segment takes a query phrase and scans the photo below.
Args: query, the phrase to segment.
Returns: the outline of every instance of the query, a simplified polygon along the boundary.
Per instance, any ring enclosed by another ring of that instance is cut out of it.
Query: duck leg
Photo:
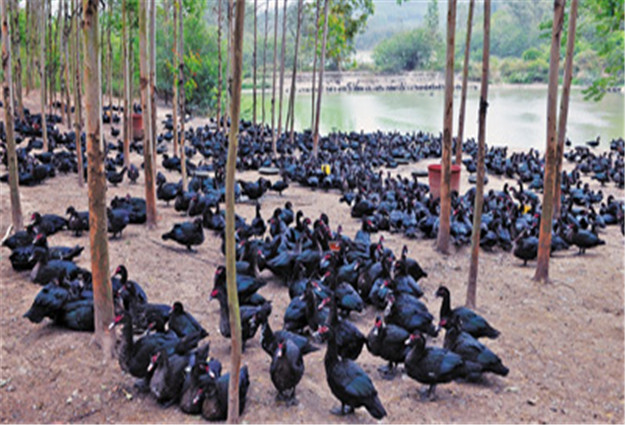
[[[344,416],[350,414],[354,412],[354,410],[352,406],[347,406],[347,408],[343,402],[340,407],[336,407],[331,409],[330,412],[331,413],[338,416]]]
[[[379,367],[378,370],[381,374],[382,378],[386,380],[393,380],[396,374],[396,368],[394,363],[390,361],[387,365]]]
[[[295,387],[291,389],[289,396],[285,399],[287,408],[288,407],[295,406],[299,404],[299,402],[295,396]]]
[[[427,401],[432,401],[436,400],[436,393],[435,395],[436,384],[431,384],[428,389],[421,392],[421,399],[422,401],[429,400]]]

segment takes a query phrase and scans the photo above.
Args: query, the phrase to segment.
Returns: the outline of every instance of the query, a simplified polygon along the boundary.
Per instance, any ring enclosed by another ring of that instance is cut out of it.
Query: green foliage
[[[416,69],[423,69],[429,65],[432,56],[433,46],[431,34],[426,28],[419,28],[414,30],[400,33],[379,43],[374,50],[373,55],[374,63],[379,70],[385,72],[393,72],[410,71]]]

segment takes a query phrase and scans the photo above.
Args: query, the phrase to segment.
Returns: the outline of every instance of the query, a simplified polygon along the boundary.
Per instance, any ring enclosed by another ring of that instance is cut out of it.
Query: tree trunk
[[[488,104],[489,55],[490,37],[490,0],[485,0],[484,7],[484,32],[482,66],[481,87],[479,114],[477,173],[476,191],[475,195],[473,219],[473,225],[471,241],[471,256],[469,276],[467,291],[466,305],[471,308],[475,308],[476,304],[477,277],[478,269],[478,262],[483,203],[484,180],[485,170],[485,148],[486,116]],[[473,0],[470,5],[470,17],[472,14],[473,10]],[[465,66],[469,57],[465,55]],[[471,19],[469,17],[469,28]]]
[[[545,158],[543,186],[543,197],[536,271],[533,280],[548,282],[549,278],[549,261],[551,240],[555,175],[557,141],[556,136],[558,81],[558,75],[561,33],[563,24],[565,0],[554,0],[554,12],[550,61],[548,94],[547,111],[547,141]]]
[[[123,74],[124,83],[123,108],[123,144],[124,166],[129,167],[130,163],[130,139],[132,136],[131,126],[132,114],[132,109],[130,91],[130,77],[128,43],[128,31],[127,0],[122,0],[122,52]]]
[[[222,83],[223,85],[222,76],[222,58],[221,45],[222,23],[222,0],[217,0],[218,6],[217,36],[218,54],[218,75],[217,98],[217,113],[216,117],[217,121],[217,131],[220,132],[221,130],[221,111]]]
[[[554,191],[554,213],[553,217],[556,218],[560,215],[561,201],[561,188],[562,166],[563,155],[566,132],[572,75],[575,39],[576,33],[576,21],[578,5],[578,0],[572,0],[570,11],[567,44],[562,93],[558,125],[555,180]]]
[[[63,19],[64,23],[62,38],[63,60],[64,63],[63,68],[63,78],[61,78],[63,90],[62,97],[64,95],[63,108],[66,112],[67,118],[67,125],[68,129],[72,128],[70,88],[70,80],[71,82],[70,73],[69,39],[71,35],[71,26],[69,18],[68,4],[70,0],[63,0],[64,15]]]
[[[15,29],[11,33],[12,41],[11,39],[12,46],[15,50],[13,57],[15,76],[13,83],[14,85],[14,96],[17,101],[17,112],[20,120],[23,121],[25,120],[23,107],[22,82],[21,49],[21,37],[19,23],[19,0],[13,0],[14,3],[11,6],[11,10],[13,23],[10,26]]]
[[[230,104],[230,115],[232,124],[230,128],[227,163],[226,168],[226,264],[229,319],[232,332],[231,339],[231,360],[229,388],[228,415],[228,423],[239,423],[239,377],[241,361],[241,350],[242,346],[240,313],[236,277],[235,226],[235,181],[238,135],[238,125],[240,114],[240,107],[242,72],[242,55],[244,24],[245,2],[240,0],[236,2],[236,11],[233,46],[232,80],[232,84],[230,88],[232,95],[232,100]]]
[[[149,71],[150,65],[149,58],[147,22],[148,18],[148,4],[145,2],[139,2],[139,30],[140,52],[140,82],[142,111],[144,131],[143,147],[144,159],[144,169],[146,200],[146,223],[149,229],[155,228],[157,219],[155,191],[155,177],[152,152],[151,109],[151,104],[149,90]]]
[[[315,37],[313,57],[312,85],[311,90],[312,97],[311,116],[311,131],[314,127],[315,119],[315,84],[316,74],[318,42],[318,33],[320,5],[320,0],[316,0],[315,13]]]
[[[271,103],[271,118],[272,122],[271,126],[272,144],[272,151],[275,156],[277,153],[277,142],[275,122],[275,113],[276,81],[277,59],[277,46],[278,24],[278,0],[275,0],[274,19],[274,37],[273,60],[272,94]]]
[[[179,139],[180,147],[181,169],[182,175],[182,185],[183,191],[188,191],[188,184],[186,162],[186,155],[184,147],[185,143],[185,100],[184,77],[184,26],[184,16],[182,8],[179,9],[179,37],[178,41],[179,45],[177,50],[178,56],[177,60],[178,64],[177,72],[179,73],[180,95],[180,111],[179,115],[180,125],[180,135]],[[179,8],[181,5],[179,2]]]
[[[257,114],[257,0],[254,0],[254,19],[253,24],[254,28],[253,37],[253,62],[252,66],[253,80],[253,99],[252,114],[253,112],[252,122],[254,129],[254,134],[256,134]]]
[[[232,87],[232,75],[231,64],[233,60],[232,56],[234,53],[231,48],[233,41],[232,42],[233,32],[233,22],[234,0],[227,0],[227,11],[226,15],[227,25],[227,30],[226,34],[227,38],[227,48],[228,56],[226,62],[226,87]],[[226,131],[228,124],[228,113],[230,102],[230,90],[226,90],[225,103],[223,109],[224,131]]]
[[[173,21],[173,36],[174,40],[173,45],[174,64],[173,87],[173,103],[172,107],[173,135],[173,156],[177,158],[179,151],[178,118],[179,102],[178,86],[179,82],[179,69],[180,65],[178,53],[178,15],[180,7],[180,0],[174,0]]]
[[[298,5],[296,33],[296,37],[294,49],[293,68],[291,83],[290,95],[289,104],[289,111],[291,113],[286,116],[289,117],[290,115],[290,122],[287,118],[287,125],[289,126],[290,134],[290,143],[292,144],[294,141],[294,101],[296,89],[297,64],[298,50],[300,35],[302,16],[302,6],[303,0],[298,0]]]
[[[284,88],[285,55],[286,43],[286,34],[287,12],[287,0],[284,0],[283,13],[282,38],[281,52],[280,67],[280,84],[278,116],[278,121],[277,138],[279,138],[281,134],[282,126],[282,111]]]
[[[105,358],[113,354],[114,344],[114,334],[109,331],[108,326],[114,318],[112,287],[109,278],[109,264],[107,223],[106,182],[103,165],[105,157],[101,135],[101,111],[100,98],[101,86],[98,37],[98,0],[83,0],[83,29],[85,60],[84,73],[86,88],[85,96],[88,167],[88,183],[91,267],[93,282],[95,340],[104,350]]]
[[[318,152],[319,126],[320,123],[321,103],[323,88],[323,77],[325,66],[326,48],[327,40],[328,20],[329,0],[324,0],[324,21],[321,56],[320,61],[319,78],[317,102],[316,106],[315,121],[313,133],[313,155],[316,159]]]
[[[109,112],[111,115],[111,124],[112,122],[112,85],[113,81],[112,76],[112,50],[111,37],[112,15],[112,11],[114,2],[110,1],[107,6],[108,6],[107,23],[107,80],[108,98]]]
[[[78,174],[78,181],[79,187],[84,187],[84,169],[82,143],[82,107],[81,62],[80,46],[81,46],[79,34],[80,32],[78,24],[79,4],[79,0],[74,0],[73,24],[74,30],[74,55],[75,59],[74,70],[75,85],[74,92],[74,104],[75,110],[74,125],[76,149]]]
[[[149,31],[149,45],[150,51],[149,55],[150,71],[149,76],[150,104],[151,119],[150,121],[153,163],[153,171],[154,179],[156,176],[156,170],[158,166],[156,155],[157,131],[157,116],[156,93],[156,34],[155,30],[156,24],[156,1],[150,2],[149,17],[150,22]]]
[[[48,152],[48,138],[46,120],[46,68],[45,43],[46,27],[45,23],[46,15],[46,2],[42,0],[40,11],[40,69],[41,111],[41,125],[43,141],[43,148],[44,152]]]
[[[263,63],[261,101],[262,106],[261,109],[261,116],[262,128],[261,137],[265,138],[264,137],[265,131],[265,99],[266,77],[266,55],[267,51],[268,31],[268,16],[269,4],[270,0],[268,0],[265,9],[265,19],[264,38],[263,59]]]
[[[437,251],[447,254],[449,250],[450,228],[451,198],[451,155],[453,115],[454,64],[455,16],[456,18],[456,0],[452,0],[448,3],[447,26],[447,49],[446,72],[444,115],[444,125],[442,147],[442,172],[440,188],[440,206],[439,227],[437,241]]]
[[[23,223],[19,193],[18,178],[18,170],[15,139],[14,137],[13,90],[11,52],[11,26],[9,11],[10,13],[10,0],[1,0],[2,34],[2,66],[4,75],[3,82],[3,97],[5,117],[5,133],[7,148],[7,159],[8,163],[12,224],[15,233],[23,229]]]
[[[33,13],[31,5],[32,0],[26,0],[25,13],[26,14],[25,19],[26,24],[25,27],[25,41],[26,61],[26,65],[29,70],[35,70],[32,59],[34,50],[33,45],[34,30],[33,19],[34,13]],[[34,85],[33,78],[33,72],[26,72],[26,94],[29,94],[32,89]]]
[[[47,0],[47,26],[48,24],[46,43],[47,65],[46,69],[48,74],[46,81],[48,91],[46,99],[49,114],[54,114],[53,103],[55,80],[54,65],[53,61],[54,55],[52,39],[52,29],[53,24],[52,13],[52,5],[51,0]]]
[[[468,72],[469,66],[470,48],[470,44],[472,29],[472,23],[475,0],[470,0],[469,7],[469,11],[467,21],[467,32],[465,48],[462,82],[458,128],[458,135],[456,143],[455,162],[457,165],[461,166],[462,156],[462,147],[464,136],[464,128],[466,104]]]

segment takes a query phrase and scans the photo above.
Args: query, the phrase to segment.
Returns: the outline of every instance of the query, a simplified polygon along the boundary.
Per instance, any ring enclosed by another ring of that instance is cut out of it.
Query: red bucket
[[[132,115],[133,133],[132,131],[133,139],[136,140],[142,140],[144,136],[144,132],[142,118],[142,114],[134,113]]]
[[[440,190],[442,175],[441,168],[442,170],[442,164],[429,164],[428,167],[428,175],[430,190],[432,198],[436,199],[440,197]],[[461,169],[460,165],[452,164],[451,169],[451,190],[454,191],[454,190],[459,192],[460,182],[460,175]]]

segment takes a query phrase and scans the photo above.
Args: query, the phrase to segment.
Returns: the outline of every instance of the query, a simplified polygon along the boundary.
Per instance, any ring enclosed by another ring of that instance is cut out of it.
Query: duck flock
[[[278,140],[276,156],[265,139],[269,129],[242,121],[237,166],[239,171],[277,169],[281,178],[273,182],[262,176],[254,181],[237,180],[236,200],[255,203],[256,215],[250,222],[236,215],[237,282],[244,346],[259,333],[261,348],[269,355],[271,380],[276,389],[276,399],[289,406],[297,403],[296,388],[305,372],[305,356],[326,344],[324,363],[328,386],[341,405],[332,412],[343,416],[362,406],[377,420],[387,415],[373,381],[357,362],[364,347],[380,360],[380,378],[393,380],[401,363],[407,376],[428,387],[422,396],[434,399],[436,386],[456,380],[477,381],[487,372],[505,377],[509,371],[500,358],[483,343],[484,338],[497,338],[501,333],[468,307],[452,308],[450,290],[441,285],[435,294],[442,299],[438,322],[421,299],[425,293],[418,282],[428,274],[409,253],[406,245],[400,254],[385,246],[381,230],[411,239],[434,239],[438,232],[439,204],[415,171],[409,177],[393,171],[400,165],[441,156],[441,137],[423,133],[334,133],[320,139],[318,158],[313,156],[311,132],[296,133],[292,144],[286,134]],[[222,374],[219,360],[210,356],[208,333],[178,299],[170,304],[153,303],[139,283],[129,278],[129,270],[121,263],[111,278],[116,317],[110,328],[120,328],[117,350],[120,369],[136,378],[138,389],[151,393],[162,406],[178,405],[183,412],[219,421],[226,418],[229,373]],[[71,330],[93,331],[93,298],[91,272],[73,263],[84,247],[48,246],[48,239],[61,230],[79,236],[89,228],[88,212],[68,206],[65,217],[35,212],[25,230],[4,237],[2,245],[11,250],[10,259],[14,271],[30,271],[31,281],[43,286],[24,316],[36,324],[48,319]],[[596,141],[567,150],[565,157],[574,168],[562,173],[562,209],[554,221],[551,252],[577,247],[580,254],[604,242],[598,235],[607,226],[619,226],[624,233],[624,201],[590,189],[588,178],[623,189],[624,140],[612,140],[609,151],[595,154]],[[491,147],[486,154],[487,173],[513,180],[501,189],[485,192],[480,244],[483,249],[510,251],[525,264],[536,258],[541,207],[537,192],[541,191],[544,160],[535,150],[508,155],[507,148]],[[180,181],[168,181],[163,173],[157,173],[157,199],[189,218],[162,235],[163,241],[174,241],[190,252],[205,242],[205,228],[221,238],[224,253],[224,212],[227,135],[205,125],[185,132],[189,190],[184,192]],[[50,150],[35,154],[41,147],[40,116],[26,112],[26,121],[17,121],[19,181],[24,187],[39,184],[59,174],[78,172],[75,150],[78,137],[73,132],[61,133],[54,126],[59,117],[49,116]],[[270,190],[280,195],[294,183],[313,190],[338,192],[337,201],[349,205],[351,214],[362,226],[353,238],[344,234],[341,225],[331,224],[328,216],[308,217],[289,201],[262,218],[262,197]],[[124,238],[125,227],[146,223],[145,199],[129,196],[112,198],[107,213],[110,238]],[[452,194],[451,237],[458,247],[470,243],[475,190],[473,186],[463,194]],[[107,143],[106,178],[113,187],[123,182],[125,175],[134,184],[142,171],[134,163],[125,168],[121,141]],[[224,265],[217,267],[209,299],[219,302],[219,333],[226,338],[231,338]],[[269,283],[283,287],[291,301],[283,314],[283,329],[273,332],[268,321],[274,307],[259,291]],[[181,159],[167,154],[174,130],[169,117],[157,142],[162,167],[172,173],[181,172]],[[240,407],[243,412],[249,386],[254,384],[254,372],[246,365],[240,370]],[[363,334],[349,317],[369,309],[377,312],[369,331]],[[466,171],[474,173],[478,145],[471,139],[463,143]],[[442,348],[428,342],[444,328],[445,334]],[[115,123],[118,115],[105,110],[104,117]],[[142,154],[141,143],[131,143],[131,151]],[[5,143],[2,163],[7,164]]]

